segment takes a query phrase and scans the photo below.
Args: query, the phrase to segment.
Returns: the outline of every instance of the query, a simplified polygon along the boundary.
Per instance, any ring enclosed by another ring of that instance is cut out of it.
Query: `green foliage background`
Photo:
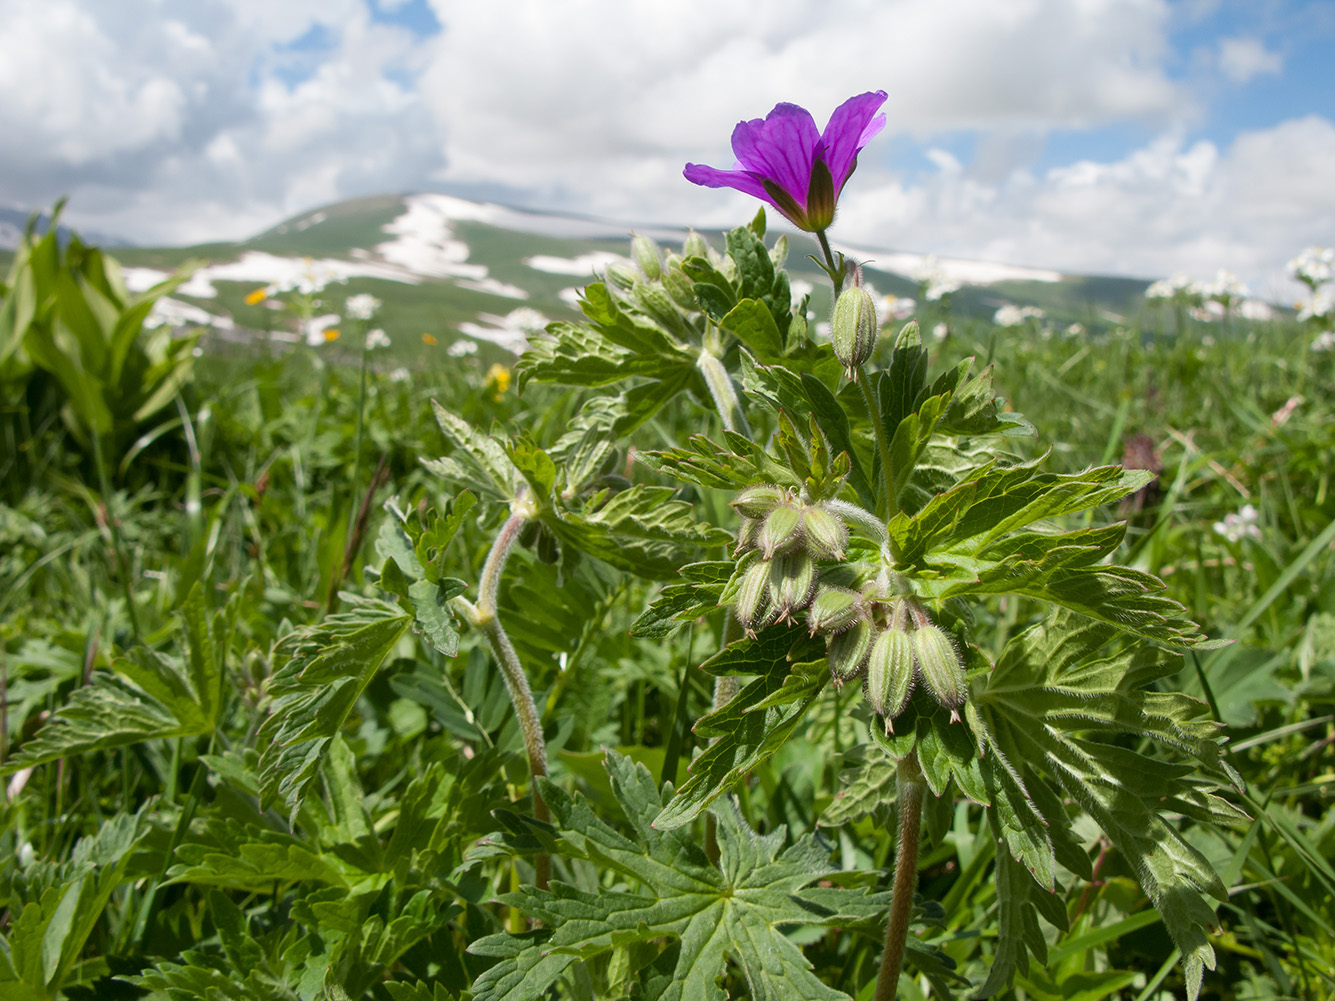
[[[14,379],[0,423],[0,630],[6,792],[0,805],[0,996],[7,998],[376,998],[863,997],[874,978],[894,831],[893,768],[855,689],[798,691],[781,677],[754,694],[780,715],[806,699],[788,738],[735,769],[736,786],[674,827],[649,823],[698,777],[686,765],[735,720],[708,716],[724,617],[690,596],[724,584],[730,489],[710,481],[691,435],[727,442],[672,305],[643,292],[639,308],[666,326],[646,327],[590,289],[588,318],[611,339],[596,345],[573,326],[538,344],[508,391],[487,370],[499,354],[450,359],[422,346],[405,380],[373,364],[358,438],[358,369],[318,350],[211,344],[168,408],[128,416],[99,459],[67,418],[61,380],[39,368]],[[1100,633],[1110,662],[1130,659],[1200,756],[1210,720],[1228,724],[1222,799],[1187,764],[1133,734],[1091,738],[1080,749],[1143,801],[1108,808],[1144,821],[1109,839],[1062,790],[1035,793],[1048,833],[1021,818],[985,814],[963,779],[929,800],[912,955],[902,995],[1149,999],[1183,995],[1187,973],[1163,923],[1187,918],[1151,906],[1139,846],[1162,810],[1175,857],[1149,860],[1176,877],[1205,859],[1220,875],[1218,911],[1202,998],[1323,998],[1335,988],[1335,810],[1335,599],[1332,358],[1308,350],[1310,335],[1289,321],[1194,327],[1170,337],[1147,325],[1068,339],[948,317],[950,336],[921,350],[930,382],[973,354],[972,378],[985,371],[1041,437],[1006,439],[1015,456],[1068,476],[1120,460],[1130,435],[1148,435],[1162,470],[1155,482],[1102,511],[1052,510],[1060,530],[1081,533],[1125,517],[1125,537],[1099,536],[1099,554],[1161,579],[1207,635],[1237,642],[1177,659],[1140,656]],[[1004,683],[1053,693],[1045,711],[1114,719],[1125,696],[1045,647],[1046,611],[1032,594],[977,602],[969,632],[996,667],[975,699],[1002,747],[1021,747],[1028,733],[986,694]],[[532,821],[522,738],[485,642],[448,613],[452,596],[470,592],[518,485],[543,499],[536,530],[512,556],[498,611],[537,694],[552,764],[549,826]],[[702,307],[752,351],[727,361],[753,398],[826,415],[845,402],[774,373],[780,361],[821,381],[836,367],[785,321],[774,267],[739,301],[700,295]],[[1211,526],[1251,502],[1260,534],[1230,541]],[[532,858],[542,851],[558,856],[551,890],[532,887]],[[721,869],[702,856],[706,816],[718,830]],[[1022,768],[1041,772],[1063,749],[1031,747]],[[896,329],[886,328],[873,366],[891,372]],[[905,446],[905,470],[936,461]],[[1166,692],[1199,697],[1189,712]],[[612,390],[545,385],[546,378]]]

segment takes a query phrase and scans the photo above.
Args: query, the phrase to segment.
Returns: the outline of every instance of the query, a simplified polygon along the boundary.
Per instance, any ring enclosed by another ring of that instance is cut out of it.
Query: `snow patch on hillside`
[[[896,274],[916,282],[925,271],[932,270],[942,278],[964,285],[986,285],[1004,281],[1060,282],[1063,276],[1057,271],[997,263],[938,257],[931,255],[842,247],[843,252],[875,270]]]
[[[611,264],[630,266],[632,262],[626,257],[606,251],[595,251],[572,258],[563,258],[547,255],[538,255],[524,259],[524,263],[531,268],[547,273],[580,277],[597,277]]]

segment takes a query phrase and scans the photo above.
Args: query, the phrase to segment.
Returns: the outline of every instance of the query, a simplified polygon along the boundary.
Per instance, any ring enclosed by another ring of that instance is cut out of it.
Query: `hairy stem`
[[[719,358],[706,348],[700,352],[697,364],[705,380],[724,428],[751,438],[751,432],[730,376]]]
[[[844,272],[842,254],[840,261],[836,263],[824,230],[816,230],[816,236],[826,260],[826,270],[831,279],[833,286],[833,300],[837,300],[840,294],[845,274]]]
[[[876,439],[883,476],[885,496],[882,503],[878,504],[878,515],[887,520],[898,512],[897,488],[892,467],[889,446],[879,404],[872,389],[870,382],[862,366],[858,366],[855,371],[855,379],[860,387]]]
[[[497,599],[504,566],[525,523],[537,514],[532,502],[521,494],[512,505],[512,513],[502,527],[489,553],[481,575],[478,602],[474,605],[461,598],[456,599],[473,625],[482,630],[499,665],[522,732],[529,766],[534,815],[540,821],[547,822],[550,818],[549,810],[537,787],[536,780],[548,776],[545,742],[540,717],[526,676],[518,656],[497,615]],[[546,853],[535,858],[535,885],[546,890],[550,880],[551,860]]]
[[[898,804],[900,820],[891,905],[888,918],[884,950],[873,1001],[894,1001],[903,963],[914,893],[916,888],[921,819],[925,782],[915,752],[899,762],[897,774]]]
[[[829,499],[823,502],[828,512],[839,517],[866,537],[886,548],[889,544],[889,537],[885,523],[870,512],[856,504],[836,499]]]
[[[714,687],[713,710],[717,711],[726,705],[735,697],[740,689],[739,678],[731,675],[724,675],[716,678]],[[720,853],[718,848],[716,822],[713,814],[706,814],[705,853],[711,864],[717,865]],[[730,610],[724,622],[721,648],[741,638],[743,634],[741,624]],[[711,744],[719,738],[715,737],[710,740]]]

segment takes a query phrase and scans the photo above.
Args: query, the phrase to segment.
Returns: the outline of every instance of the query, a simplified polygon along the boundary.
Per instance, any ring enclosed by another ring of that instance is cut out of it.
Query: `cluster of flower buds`
[[[812,635],[826,635],[828,661],[835,684],[839,686],[862,674],[864,694],[873,711],[884,719],[887,733],[893,732],[892,720],[905,708],[916,684],[921,682],[936,701],[951,711],[951,721],[958,721],[958,709],[968,697],[963,667],[952,641],[913,598],[885,598],[877,585],[870,585],[861,593],[838,587],[820,588],[811,603],[807,621]]]
[[[793,491],[774,485],[758,485],[746,489],[731,503],[743,517],[736,553],[740,555],[735,615],[748,633],[776,622],[794,622],[793,615],[809,605],[818,583],[817,561],[842,561],[848,541],[848,527],[821,503],[806,503]]]

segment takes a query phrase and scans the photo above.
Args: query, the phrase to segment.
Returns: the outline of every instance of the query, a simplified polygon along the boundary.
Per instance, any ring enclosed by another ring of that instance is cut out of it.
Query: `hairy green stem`
[[[727,705],[737,694],[740,689],[739,678],[731,675],[724,675],[716,678],[714,687],[713,710],[717,711]],[[710,863],[714,865],[718,864],[720,854],[717,841],[717,831],[715,817],[711,814],[706,814],[706,825],[705,850]],[[741,624],[730,610],[724,623],[721,648],[741,638],[743,634]],[[714,737],[710,739],[711,744],[719,738]]]
[[[858,366],[855,370],[855,379],[860,387],[876,439],[884,481],[885,496],[882,504],[878,504],[878,515],[887,520],[899,511],[897,489],[891,460],[889,444],[881,415],[880,407],[863,366]]]
[[[900,819],[891,904],[888,917],[885,944],[873,1001],[894,1001],[905,952],[917,875],[921,820],[925,783],[915,752],[899,762],[897,773],[898,796],[897,801]]]
[[[705,380],[725,429],[739,433],[750,439],[751,431],[730,376],[719,358],[710,349],[706,348],[700,351],[697,364]]]
[[[524,525],[536,515],[536,509],[528,498],[522,494],[512,503],[512,511],[493,544],[483,568],[479,584],[479,596],[476,606],[461,597],[455,599],[473,625],[483,632],[499,665],[522,732],[529,766],[534,815],[539,821],[546,822],[550,819],[549,810],[537,787],[536,779],[548,777],[547,755],[540,717],[526,676],[518,656],[497,615],[497,599],[504,566]],[[546,889],[550,881],[551,857],[544,853],[535,857],[535,883],[539,889]]]
[[[827,263],[826,270],[831,279],[833,286],[833,300],[837,300],[840,294],[845,275],[843,265],[842,254],[840,261],[836,264],[835,260],[824,230],[817,230],[816,235]]]

